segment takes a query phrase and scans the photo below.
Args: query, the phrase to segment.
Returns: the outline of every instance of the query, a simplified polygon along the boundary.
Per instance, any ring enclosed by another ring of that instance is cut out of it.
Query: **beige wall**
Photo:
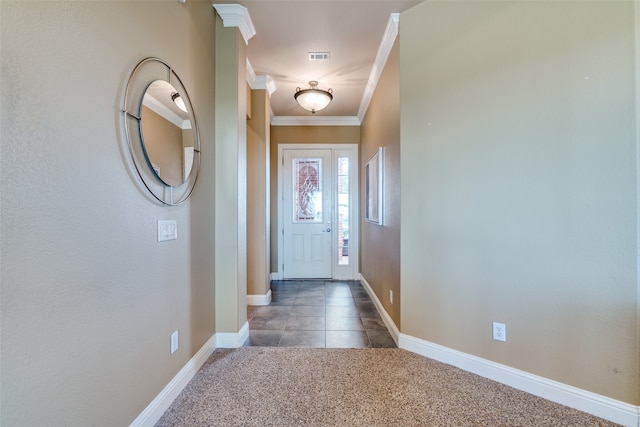
[[[360,167],[360,182],[364,183],[365,164],[380,146],[384,148],[384,183],[383,194],[384,200],[383,225],[369,223],[363,220],[364,215],[360,215],[361,221],[361,250],[360,254],[362,275],[371,286],[384,308],[399,329],[400,325],[400,197],[400,141],[399,44],[396,40],[379,81],[375,92],[361,126]],[[364,184],[362,184],[360,206],[364,208]],[[390,291],[393,291],[393,305],[390,300]]]
[[[460,2],[425,2],[400,15],[402,204],[401,221],[402,332],[422,339],[636,405],[640,403],[637,254],[638,206],[635,49],[633,2]],[[506,323],[507,343],[491,340],[492,321]]]
[[[247,122],[247,295],[266,295],[269,291],[270,256],[269,215],[269,184],[270,118],[270,99],[267,90],[250,90],[251,117]]]
[[[291,143],[300,144],[304,143],[313,144],[358,144],[360,141],[360,126],[271,126],[271,132],[270,170],[271,172],[270,183],[271,181],[270,194],[271,236],[271,272],[277,272],[282,271],[278,266],[278,236],[280,235],[277,231],[278,206],[277,202],[278,164],[278,144]]]
[[[213,118],[214,11],[208,2],[22,2],[1,1],[0,5],[1,67],[1,125],[0,194],[2,206],[0,228],[1,343],[0,362],[1,426],[128,426],[214,333],[213,203]],[[120,110],[128,74],[146,56],[158,56],[173,66],[188,90],[199,122],[202,147],[201,173],[190,201],[178,207],[162,207],[147,194],[129,163]],[[157,243],[158,219],[177,219],[178,240]],[[180,335],[180,350],[170,355],[170,334],[177,329]]]

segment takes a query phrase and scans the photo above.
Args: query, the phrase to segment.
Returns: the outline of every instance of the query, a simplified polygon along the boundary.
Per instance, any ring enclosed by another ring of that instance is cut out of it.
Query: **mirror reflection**
[[[187,105],[179,92],[169,82],[162,80],[155,80],[148,87],[143,98],[141,109],[141,133],[144,149],[147,159],[157,176],[166,184],[170,186],[177,186],[185,182],[188,178],[192,168],[194,151],[194,136]]]

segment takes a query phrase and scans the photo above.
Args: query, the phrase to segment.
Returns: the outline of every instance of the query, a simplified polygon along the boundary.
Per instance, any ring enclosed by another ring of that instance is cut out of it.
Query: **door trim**
[[[350,193],[349,238],[354,244],[349,244],[349,267],[337,266],[337,240],[332,240],[332,279],[347,280],[357,280],[359,272],[359,177],[358,144],[317,144],[299,143],[297,144],[279,144],[277,162],[278,166],[277,199],[277,212],[278,222],[277,226],[278,254],[277,271],[271,274],[272,280],[279,280],[283,278],[284,252],[283,229],[284,225],[283,196],[284,181],[282,172],[284,156],[284,150],[327,149],[332,150],[332,162],[336,161],[335,155],[337,151],[343,152],[348,151],[352,160],[350,171]],[[337,183],[332,179],[334,198],[333,204],[332,223],[337,225]]]

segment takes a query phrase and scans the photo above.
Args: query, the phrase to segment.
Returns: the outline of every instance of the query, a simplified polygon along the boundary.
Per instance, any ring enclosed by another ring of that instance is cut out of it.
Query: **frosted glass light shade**
[[[182,110],[183,112],[188,113],[188,111],[183,99],[182,98],[178,93],[172,93],[171,97],[176,106]]]
[[[323,109],[333,100],[332,89],[326,90],[318,89],[318,81],[309,81],[310,89],[303,89],[297,88],[294,98],[302,108],[303,108],[314,113]]]

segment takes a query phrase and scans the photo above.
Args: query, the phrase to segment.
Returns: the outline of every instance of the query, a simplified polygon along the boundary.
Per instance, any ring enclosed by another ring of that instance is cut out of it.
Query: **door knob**
[[[329,232],[332,230],[329,228],[328,228],[324,231]]]

